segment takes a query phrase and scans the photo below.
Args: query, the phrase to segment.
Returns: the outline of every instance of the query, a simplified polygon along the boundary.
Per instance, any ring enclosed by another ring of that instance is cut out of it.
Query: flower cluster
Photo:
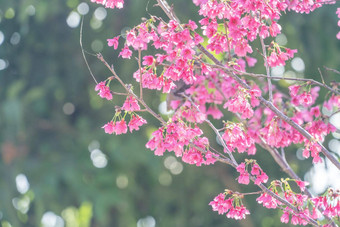
[[[293,105],[298,106],[302,105],[300,106],[308,107],[314,104],[316,99],[317,99],[319,90],[320,90],[320,87],[314,87],[308,91],[303,91],[303,89],[301,89],[301,85],[293,85],[289,87],[289,92],[291,96],[292,101],[291,101]]]
[[[113,97],[111,92],[109,86],[107,86],[105,81],[101,81],[103,82],[98,83],[95,88],[95,91],[99,91],[98,95],[102,98],[104,98],[108,100],[112,100]]]
[[[291,214],[291,224],[296,225],[308,225],[308,219],[317,219],[319,216],[314,206],[311,214],[308,207],[310,203],[308,196],[300,193],[295,193],[291,188],[289,182],[292,181],[296,182],[299,187],[301,191],[304,191],[307,183],[302,181],[287,179],[281,179],[281,181],[276,180],[276,181],[271,182],[271,187],[270,191],[277,195],[283,195],[285,199],[295,206],[296,210],[295,211],[281,202],[274,198],[268,193],[263,193],[255,200],[260,204],[269,209],[276,209],[279,205],[283,209],[283,213],[280,219],[282,223],[288,223],[290,219]]]
[[[259,204],[261,204],[265,207],[269,209],[275,209],[280,205],[282,205],[283,204],[279,201],[275,199],[270,195],[267,193],[265,192],[261,194],[256,200]]]
[[[320,208],[323,210],[322,214],[327,216],[331,218],[340,216],[340,191],[338,190],[330,189],[324,194],[326,195],[321,196],[311,199],[315,206],[315,207]]]
[[[252,108],[252,106],[249,102],[248,99],[252,99],[250,100],[256,99],[256,97],[260,96],[261,93],[257,90],[253,90],[249,91],[245,89],[239,88],[237,93],[228,101],[224,104],[223,108],[228,108],[229,111],[235,113],[239,113],[243,119],[251,118],[253,116],[254,112]],[[255,104],[258,105],[258,103]]]
[[[307,14],[330,0],[254,0],[250,1],[240,0],[192,0],[199,8],[199,13],[203,18],[197,23],[191,20],[182,24],[173,17],[168,22],[155,16],[145,20],[140,24],[127,31],[124,43],[119,42],[120,35],[107,40],[107,45],[117,50],[120,44],[119,58],[130,59],[134,51],[138,53],[138,68],[132,76],[140,86],[140,97],[134,93],[132,87],[122,84],[128,94],[110,92],[110,83],[113,77],[99,83],[95,88],[101,98],[112,100],[112,94],[127,96],[123,105],[117,108],[114,118],[103,126],[105,133],[118,135],[137,130],[148,122],[135,112],[145,111],[150,113],[161,122],[161,126],[154,132],[145,146],[161,157],[166,151],[172,152],[184,162],[196,166],[209,165],[221,160],[232,165],[239,174],[238,183],[248,185],[251,180],[263,189],[269,178],[254,159],[237,164],[233,156],[239,153],[256,154],[256,143],[268,149],[284,148],[296,144],[303,144],[304,148],[302,154],[305,158],[312,157],[314,163],[321,162],[320,154],[324,149],[321,144],[329,133],[333,132],[337,129],[326,120],[321,107],[314,104],[321,90],[311,82],[291,85],[289,89],[290,98],[270,83],[262,85],[257,83],[261,79],[252,81],[247,80],[241,76],[246,74],[246,67],[253,67],[258,60],[249,55],[254,51],[250,43],[259,38],[275,37],[282,31],[278,22],[282,14],[288,10]],[[307,182],[294,180],[302,193],[295,193],[291,188],[288,179],[272,181],[268,189],[254,194],[260,194],[256,201],[269,209],[282,208],[281,222],[302,225],[311,223],[323,215],[330,218],[338,217],[340,209],[339,194],[333,192],[317,198],[309,198],[305,192]],[[243,194],[228,190],[209,203],[213,210],[230,218],[244,219],[249,212],[242,204]],[[167,121],[149,108],[143,98],[143,89],[157,90],[168,94],[168,108],[172,107],[173,113]],[[268,56],[262,56],[267,67],[284,66],[289,59],[293,58],[297,50],[280,46],[273,41],[268,45],[262,45]],[[202,135],[205,121],[216,132],[221,131],[222,141],[225,153],[220,155],[211,147],[208,138]],[[241,123],[223,121],[223,128],[219,130],[213,127],[208,118],[219,119],[224,118],[228,111],[234,114]],[[332,113],[340,109],[340,95],[333,95],[322,105]],[[109,8],[123,8],[124,0],[90,0]],[[269,102],[263,99],[262,92],[266,96],[271,93]],[[307,132],[311,135],[312,139],[304,138]],[[158,53],[151,54],[150,46]],[[340,19],[340,8],[336,11]],[[146,109],[141,110],[139,103]],[[323,212],[318,214],[317,207]],[[336,37],[340,39],[340,32]]]
[[[247,170],[247,167],[251,165],[252,167],[251,171],[251,175],[255,177],[255,179],[254,183],[257,185],[262,184],[260,183],[265,183],[268,181],[268,177],[267,175],[260,167],[256,162],[255,160],[246,160],[245,164],[244,162],[243,162],[237,166],[236,170],[240,173],[240,176],[238,178],[238,182],[241,184],[249,184],[250,180],[250,176]]]
[[[109,122],[102,127],[107,134],[114,134],[118,135],[127,133],[127,128],[128,126],[131,133],[134,130],[138,131],[140,126],[141,126],[147,123],[145,119],[136,114],[132,114],[134,115],[131,115],[131,118],[128,125],[127,125],[125,120],[124,119],[124,118],[118,121],[114,120]],[[116,113],[115,118],[117,118],[117,114]]]
[[[246,151],[250,155],[254,155],[256,152],[255,142],[253,138],[245,131],[244,126],[240,123],[226,122],[225,125],[226,130],[222,136],[229,150],[234,151],[236,148],[239,153],[242,153]]]
[[[298,50],[294,49],[285,48],[285,52],[283,52],[278,44],[274,42],[272,42],[272,48],[270,48],[268,49],[272,51],[271,52],[270,56],[267,59],[268,64],[270,67],[283,66],[284,66],[286,61],[289,59],[294,57],[294,55],[297,51]]]
[[[200,137],[203,133],[201,129],[197,127],[197,125],[193,128],[187,125],[182,121],[177,121],[176,118],[172,118],[167,125],[160,128],[152,133],[152,137],[146,145],[146,147],[154,151],[155,155],[162,156],[167,149],[169,152],[173,151],[177,157],[182,157],[183,161],[190,164],[194,164],[197,166],[213,164],[216,160],[212,153],[208,150],[209,144],[207,137]]]
[[[217,211],[220,214],[227,214],[225,215],[229,218],[237,219],[235,220],[245,219],[246,215],[250,214],[250,213],[242,203],[240,196],[236,192],[235,194],[229,190],[228,189],[226,193],[221,193],[217,196],[214,198],[215,199],[208,204],[212,207],[213,211]],[[231,195],[230,196],[227,200],[226,197],[227,195]]]
[[[115,8],[119,8],[119,9],[123,8],[124,2],[124,0],[91,0],[91,2],[95,2],[95,3],[104,5],[106,8],[110,8],[114,9]]]

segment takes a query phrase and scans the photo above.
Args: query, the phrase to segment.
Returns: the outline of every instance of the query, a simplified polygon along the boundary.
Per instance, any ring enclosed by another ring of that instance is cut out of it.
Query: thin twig
[[[138,52],[138,63],[140,76],[139,80],[140,78],[139,86],[140,84],[140,99],[143,99],[143,93],[142,80],[142,76],[141,61],[141,50],[139,47]]]
[[[319,82],[312,79],[298,78],[292,78],[278,77],[274,77],[272,76],[268,77],[267,75],[261,74],[250,73],[237,70],[238,69],[230,69],[222,65],[213,65],[206,63],[204,63],[214,68],[219,68],[226,71],[231,72],[233,71],[240,74],[257,78],[268,78],[276,80],[290,80],[295,81],[308,82],[312,84],[320,86],[338,95],[340,95],[340,91],[338,91],[325,84]]]
[[[81,25],[80,30],[80,45],[83,57],[87,67],[92,77],[96,84],[98,84],[98,83],[90,68],[84,52],[82,41],[83,27],[83,25],[84,17],[82,17]]]
[[[263,57],[265,65],[267,76],[268,89],[269,95],[269,101],[272,102],[273,102],[273,93],[270,73],[270,70],[267,58],[266,49],[263,38],[261,36],[260,39],[263,53]]]
[[[338,71],[334,69],[324,66],[325,69],[332,72],[339,74],[340,74],[340,71]]]
[[[166,123],[161,116],[157,115],[150,107],[131,90],[131,88],[126,85],[116,73],[113,67],[110,67],[110,66],[106,61],[103,56],[99,53],[100,54],[97,54],[98,59],[103,62],[105,66],[109,69],[114,76],[128,93],[129,94],[133,96],[138,102],[148,110],[148,112],[162,123],[162,125],[166,125]]]

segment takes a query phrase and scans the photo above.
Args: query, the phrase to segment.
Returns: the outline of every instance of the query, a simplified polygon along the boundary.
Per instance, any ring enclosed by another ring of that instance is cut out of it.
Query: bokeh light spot
[[[15,180],[16,182],[16,186],[19,193],[24,194],[29,190],[30,185],[27,178],[24,174],[20,174],[18,175],[17,175]]]
[[[92,141],[91,141],[88,147],[88,150],[91,152],[96,149],[99,149],[100,148],[100,144],[99,141],[95,140],[94,140]]]
[[[106,9],[102,7],[98,7],[94,12],[94,15],[97,20],[104,20],[106,18],[107,14],[107,13]]]
[[[0,31],[0,46],[2,44],[5,38],[5,37],[2,31]]]
[[[100,150],[98,149],[96,149],[92,151],[90,156],[94,166],[98,168],[103,168],[107,166],[108,161],[105,154]]]
[[[162,172],[159,176],[159,183],[164,186],[169,186],[172,182],[172,176],[167,172]]]
[[[275,40],[279,45],[284,46],[287,44],[287,37],[282,33],[278,35],[277,36],[275,39]]]
[[[5,13],[4,17],[7,19],[11,19],[14,18],[15,14],[15,12],[13,8],[10,8],[6,10]]]
[[[282,77],[285,71],[285,67],[283,66],[278,66],[271,68],[271,75],[275,77]]]
[[[4,70],[8,65],[7,63],[4,59],[0,59],[0,70]]]
[[[301,58],[297,57],[296,57],[292,60],[291,64],[292,68],[296,71],[299,72],[303,72],[305,70],[305,66],[304,62]]]
[[[98,40],[94,40],[91,44],[91,47],[94,52],[100,52],[102,51],[104,46],[102,41]]]
[[[25,12],[26,10],[27,15],[31,16],[35,15],[36,11],[35,7],[33,5],[29,5],[26,9]]]
[[[126,175],[122,174],[120,175],[116,178],[116,184],[118,188],[123,189],[127,187],[128,185],[128,177]]]
[[[17,45],[20,41],[21,37],[19,33],[18,32],[14,32],[11,37],[10,39],[10,43],[13,45]]]
[[[79,23],[80,23],[80,19],[81,19],[79,14],[78,13],[73,11],[73,12],[70,13],[66,20],[67,23],[69,27],[74,28],[78,27]]]
[[[74,104],[67,102],[69,103],[65,103],[63,106],[63,110],[64,114],[69,115],[73,114],[75,112],[75,108]]]
[[[83,2],[79,4],[77,8],[77,10],[80,15],[86,15],[89,11],[89,5],[87,3]]]
[[[50,211],[44,213],[41,221],[42,227],[64,227],[64,221],[61,217]]]
[[[154,218],[151,216],[147,216],[147,217],[139,219],[137,222],[137,227],[154,227],[156,226],[156,222]]]

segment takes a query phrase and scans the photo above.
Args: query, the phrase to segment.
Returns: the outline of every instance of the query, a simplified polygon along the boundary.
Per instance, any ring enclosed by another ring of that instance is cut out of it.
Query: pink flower
[[[253,175],[259,175],[260,173],[260,167],[256,164],[254,164],[252,168],[251,173]]]
[[[281,219],[280,219],[282,223],[288,223],[289,221],[289,213],[286,211],[285,210],[281,217]]]
[[[109,122],[102,127],[103,128],[104,128],[105,133],[110,134],[116,133],[115,132],[115,123],[112,121]]]
[[[106,98],[108,100],[112,100],[113,97],[111,92],[110,91],[109,87],[105,87],[105,88],[101,90],[98,94],[99,94],[101,98]]]
[[[123,110],[131,112],[140,110],[140,107],[137,100],[132,96],[128,96],[122,107]]]
[[[305,186],[310,184],[308,182],[296,180],[297,185],[299,186],[301,191],[304,192],[305,190]]]
[[[269,209],[276,209],[279,204],[280,206],[280,202],[279,202],[273,198],[273,197],[266,193],[262,193],[261,196],[256,199],[256,201],[260,204],[261,204],[265,207]]]
[[[154,60],[153,56],[144,56],[143,58],[144,62],[143,60],[142,64],[145,65],[151,66],[153,64]]]
[[[108,86],[106,86],[104,81],[103,81],[99,83],[98,83],[95,88],[95,92],[96,91],[100,90],[99,91],[98,95],[102,98],[106,98],[108,100],[112,100],[113,97],[111,92]]]
[[[122,56],[122,58],[126,58],[130,59],[131,55],[132,55],[132,51],[127,47],[129,46],[125,46],[120,53],[119,56]]]
[[[215,119],[221,119],[219,118],[223,117],[223,113],[215,106],[210,106],[207,111],[206,113],[208,116],[208,114],[212,116]]]
[[[248,185],[250,181],[249,177],[249,173],[247,172],[243,172],[245,173],[241,173],[238,179],[238,181],[240,184],[244,184]]]
[[[95,86],[95,91],[101,90],[105,89],[106,85],[104,81],[103,81],[99,83]]]
[[[308,106],[312,104],[313,98],[312,100],[312,95],[309,93],[305,92],[303,93],[299,96],[300,98],[300,104],[304,106]]]
[[[133,115],[128,125],[129,127],[130,132],[132,132],[134,130],[138,131],[140,126],[142,126],[142,125],[147,123],[147,121],[138,115]]]
[[[317,118],[321,116],[321,114],[319,106],[318,106],[311,108],[310,113],[312,115]]]
[[[91,0],[91,2],[97,2],[95,3],[105,5],[106,8],[110,8],[114,9],[115,8],[119,8],[119,9],[123,8],[124,2],[124,0],[105,0],[107,1],[101,0]]]
[[[120,121],[116,122],[116,130],[115,130],[117,135],[124,134],[127,132],[127,127],[126,123],[124,119],[123,119]]]
[[[181,53],[184,58],[185,59],[190,60],[188,59],[192,59],[192,56],[195,52],[190,48],[186,48],[182,50],[182,53]]]
[[[234,218],[236,220],[245,219],[246,217],[246,215],[250,214],[249,210],[248,210],[242,205],[240,206],[232,207],[229,212],[228,212],[226,216],[229,218]]]
[[[193,21],[191,20],[190,19],[187,25],[191,28],[189,29],[194,30],[198,28],[197,24]]]
[[[257,59],[255,58],[250,57],[246,56],[245,58],[249,67],[254,67],[257,62]]]
[[[297,50],[296,49],[292,49],[286,48],[286,52],[290,58],[293,58],[295,53],[297,53]]]
[[[119,47],[118,46],[119,42],[118,43],[119,36],[116,36],[118,37],[114,37],[113,39],[107,39],[108,45],[108,46],[112,47],[110,46],[113,46],[115,50]]]
[[[246,172],[245,169],[245,163],[243,162],[236,167],[237,172],[241,173],[242,175],[242,173]]]
[[[230,208],[232,208],[232,205],[233,199],[229,199],[225,200],[225,195],[222,193],[219,194],[219,195],[214,198],[215,199],[208,204],[211,206],[212,206],[213,211],[218,211],[218,214],[224,214],[229,211]]]
[[[294,215],[292,215],[291,222],[293,225],[298,225],[299,224],[299,220],[298,216]]]
[[[268,181],[268,177],[266,173],[263,172],[259,175],[258,175],[254,183],[257,185],[261,184],[262,183],[266,183]]]
[[[297,95],[299,90],[301,86],[299,85],[293,85],[291,86],[288,87],[291,97],[292,95],[293,97]]]

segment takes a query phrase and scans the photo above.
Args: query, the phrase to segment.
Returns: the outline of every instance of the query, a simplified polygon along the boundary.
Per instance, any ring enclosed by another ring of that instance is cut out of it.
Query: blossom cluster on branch
[[[269,209],[282,209],[281,222],[304,225],[310,224],[316,226],[320,225],[319,218],[324,216],[324,226],[336,226],[340,215],[340,201],[339,192],[329,189],[323,196],[313,197],[306,187],[308,183],[301,180],[294,172],[287,162],[283,152],[286,147],[298,144],[303,148],[303,157],[307,158],[312,157],[312,163],[322,162],[321,153],[327,158],[340,170],[340,162],[322,144],[328,134],[337,130],[329,121],[330,115],[324,115],[320,109],[327,108],[332,115],[340,111],[340,95],[338,84],[327,85],[313,80],[297,79],[286,94],[272,84],[270,67],[282,66],[297,53],[297,50],[281,46],[272,39],[281,33],[280,16],[287,11],[294,11],[298,13],[309,13],[325,4],[333,4],[333,1],[323,0],[193,0],[202,19],[197,22],[190,20],[183,24],[165,0],[157,0],[157,6],[161,7],[169,19],[152,16],[127,32],[124,40],[119,36],[108,39],[108,46],[117,49],[120,43],[124,45],[118,56],[129,60],[133,54],[137,52],[138,68],[132,76],[136,82],[139,93],[130,85],[126,84],[99,53],[98,57],[111,72],[112,76],[97,84],[95,89],[100,97],[112,101],[115,95],[122,95],[127,97],[123,105],[117,108],[112,120],[103,126],[106,133],[118,135],[136,130],[148,122],[136,113],[147,112],[160,121],[160,126],[152,135],[151,139],[146,143],[146,147],[154,151],[154,155],[161,156],[167,151],[172,152],[184,162],[198,166],[213,164],[217,161],[231,165],[239,174],[238,183],[248,185],[251,181],[260,188],[259,196],[256,201]],[[210,204],[213,210],[230,218],[242,219],[251,213],[243,206],[242,199],[249,194],[227,191],[218,195]],[[253,159],[238,160],[237,153],[246,153],[251,157],[258,152],[257,144],[272,155],[275,161],[287,174],[289,178],[267,182],[272,177],[263,171],[259,162]],[[168,93],[168,106],[174,110],[168,121],[150,108],[143,96],[145,89]],[[251,56],[254,50],[253,40],[260,40],[262,48],[265,74],[253,74],[248,71],[260,60]],[[201,125],[207,125],[214,131],[222,149],[212,147],[208,137],[202,129]],[[222,129],[217,129],[209,119],[223,119],[226,112],[234,114],[238,122],[222,121]],[[109,8],[123,8],[124,0],[90,0]],[[315,104],[321,88],[329,90],[322,105]],[[120,83],[127,93],[117,93],[110,90],[110,83]],[[292,191],[290,182],[295,182],[301,192]],[[142,55],[144,50],[155,50],[153,55]],[[216,58],[217,53],[222,56],[222,61]]]

